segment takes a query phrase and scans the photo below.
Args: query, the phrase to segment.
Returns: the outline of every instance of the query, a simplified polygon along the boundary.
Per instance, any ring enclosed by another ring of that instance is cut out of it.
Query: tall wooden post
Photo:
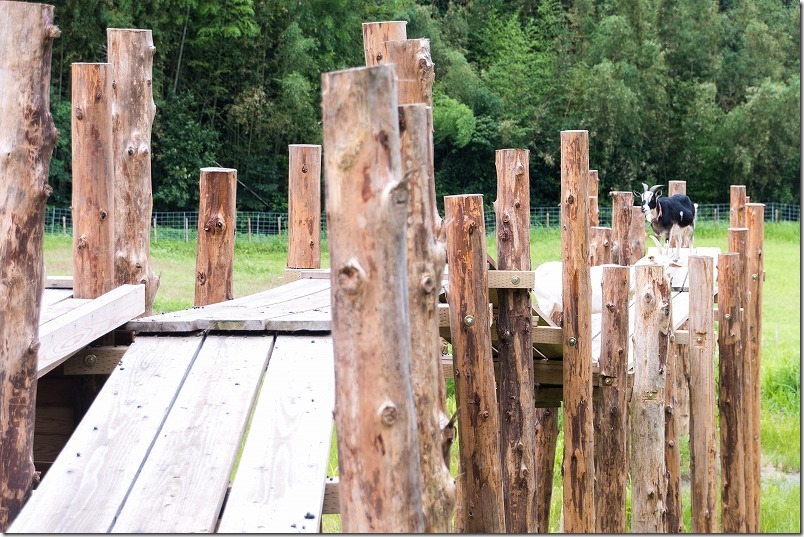
[[[50,74],[52,43],[60,32],[53,24],[53,5],[0,1],[0,77],[2,88],[0,92],[0,283],[0,356],[0,498],[0,532],[4,532],[17,515],[30,494],[34,476],[33,441],[37,377],[37,353],[39,346],[39,322],[44,275],[42,251],[46,200],[51,190],[47,182],[50,161],[57,135],[49,108]]]
[[[632,533],[657,533],[663,531],[663,504],[666,479],[664,460],[664,421],[665,363],[661,354],[662,347],[666,350],[670,309],[669,304],[670,287],[665,275],[664,267],[660,265],[637,265],[635,269],[635,316],[634,333],[640,336],[634,338],[633,348],[634,376],[630,408],[632,419],[632,447],[631,468],[632,490]]]
[[[633,200],[633,193],[629,191],[612,191],[610,194],[612,198],[612,221],[611,226],[612,232],[612,263],[623,265],[629,265],[631,261],[631,245],[629,239],[629,234],[631,227]]]
[[[590,266],[594,266],[608,264],[612,263],[612,249],[613,245],[612,236],[612,229],[608,227],[597,227],[590,227],[590,243],[589,262]]]
[[[341,516],[344,532],[423,532],[424,522],[417,428],[411,381],[411,356],[406,241],[409,192],[402,178],[395,72],[391,66],[383,65],[322,74],[323,141],[327,215],[332,283],[332,329],[335,363],[336,397],[335,416],[338,435]]]
[[[675,383],[673,387],[676,403],[675,408],[676,428],[679,435],[689,435],[690,411],[690,405],[689,384],[687,375],[689,371],[690,345],[672,345],[672,346],[677,358],[672,376]],[[668,181],[668,196],[679,194],[686,194],[686,181]],[[683,236],[681,247],[690,247],[689,237]],[[674,248],[676,236],[670,240],[670,247]]]
[[[599,402],[594,406],[595,424],[595,533],[625,533],[626,486],[628,471],[626,464],[627,440],[626,435],[627,409],[628,329],[628,294],[630,285],[629,268],[617,265],[606,265],[603,269],[602,291],[601,352],[599,360],[601,384]]]
[[[558,433],[558,407],[535,408],[535,443],[536,489],[536,533],[547,533],[549,528],[554,472]]]
[[[747,203],[746,194],[746,187],[743,185],[730,185],[730,228],[742,228],[746,227],[746,211],[745,204]]]
[[[680,349],[687,346],[676,343],[674,335],[670,336],[667,347],[665,386],[664,455],[666,470],[666,494],[664,500],[665,507],[664,520],[664,531],[668,533],[683,533],[683,519],[681,471],[680,464],[681,456],[679,438],[679,403],[678,388],[681,384],[679,375],[687,386],[683,370],[683,364],[679,363],[680,357]]]
[[[717,447],[715,421],[716,403],[714,377],[714,339],[713,258],[706,256],[689,256],[690,306],[689,310],[690,338],[690,406],[691,484],[692,531],[698,533],[711,533],[717,531],[716,496],[717,492],[716,469]]]
[[[200,193],[198,223],[195,295],[194,306],[201,306],[231,300],[233,296],[234,237],[236,224],[236,197],[237,173],[236,169],[220,168],[202,168],[200,172]]]
[[[592,228],[600,226],[599,219],[599,177],[598,170],[589,170],[589,192],[588,196],[589,200],[589,226]]]
[[[741,305],[742,284],[740,280],[739,253],[725,253],[718,256],[718,306],[719,326],[718,337],[720,384],[718,398],[718,406],[720,414],[721,485],[722,531],[728,533],[746,533],[745,499],[746,501],[744,448],[745,443],[739,423],[744,419],[742,398],[743,382],[742,374],[743,348],[740,303]]]
[[[289,155],[288,220],[288,247],[287,268],[320,269],[321,191],[321,145],[312,145],[293,144],[288,147]]]
[[[159,283],[159,277],[152,269],[150,255],[150,228],[153,204],[151,180],[151,131],[156,108],[152,97],[152,75],[153,57],[156,51],[150,30],[108,28],[107,33],[108,61],[112,66],[112,122],[114,181],[115,275],[116,285],[144,283],[146,289],[145,316],[152,314],[152,305]]]
[[[408,292],[412,365],[411,369],[413,394],[416,411],[422,476],[422,496],[426,532],[446,533],[450,531],[456,493],[455,482],[449,471],[449,460],[444,460],[442,450],[449,447],[442,436],[441,423],[448,420],[444,403],[440,397],[442,377],[438,315],[438,297],[446,259],[445,245],[437,241],[434,228],[435,219],[429,172],[429,111],[424,104],[399,106],[399,118],[402,176],[406,178],[410,199],[407,233]]]
[[[406,28],[407,21],[385,21],[379,22],[362,23],[362,27],[364,54],[366,66],[374,66],[386,63],[384,56],[384,43],[387,41],[398,41],[407,39]]]
[[[502,533],[506,531],[501,464],[500,426],[491,347],[485,232],[481,194],[444,197],[449,290],[448,295],[453,352],[454,374],[460,436],[460,453],[462,477],[461,494],[462,529],[468,533]]]
[[[384,63],[395,64],[398,81],[398,93],[399,105],[412,104],[425,104],[432,107],[432,89],[435,75],[434,66],[430,53],[430,40],[426,38],[397,41],[387,41],[383,43]]]
[[[749,400],[751,421],[750,440],[752,452],[752,468],[753,478],[751,483],[754,488],[751,494],[753,517],[749,517],[748,532],[759,532],[761,525],[760,496],[761,474],[761,439],[760,435],[761,399],[761,368],[762,290],[765,277],[764,264],[764,204],[750,203],[745,205],[748,231],[747,266],[748,290],[747,313],[745,317],[748,327],[747,333],[748,359],[751,369],[751,391],[745,394]]]
[[[562,281],[563,313],[563,343],[564,473],[563,489],[564,527],[567,532],[593,532],[595,527],[594,500],[594,456],[591,354],[591,297],[588,259],[589,245],[588,210],[588,131],[561,131],[561,138],[561,235],[563,268]]]
[[[500,378],[501,434],[506,531],[513,533],[533,533],[536,527],[535,480],[535,452],[530,446],[535,433],[532,325],[532,307],[529,289],[499,289],[499,313],[497,325],[499,346]],[[495,152],[497,176],[497,198],[494,204],[496,215],[498,270],[530,270],[530,204],[529,151],[525,149],[503,149]]]
[[[640,206],[631,206],[631,225],[629,232],[630,259],[628,264],[633,265],[645,255],[645,243],[647,236],[645,227],[646,223],[645,217],[642,212]]]
[[[668,196],[672,196],[678,194],[686,194],[686,181],[680,181],[675,180],[671,181],[668,181]],[[669,239],[670,243],[669,245],[672,249],[676,246],[675,242],[676,236]],[[689,243],[688,239],[684,236],[681,246],[684,247],[689,247]]]
[[[89,299],[96,298],[114,288],[114,192],[112,146],[111,87],[111,66],[107,63],[72,63],[72,165],[73,259],[74,269],[73,294],[74,298]]]

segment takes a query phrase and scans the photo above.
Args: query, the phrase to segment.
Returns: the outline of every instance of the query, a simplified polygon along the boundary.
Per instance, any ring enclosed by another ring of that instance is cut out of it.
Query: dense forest
[[[199,167],[219,165],[238,169],[238,207],[243,210],[285,210],[287,203],[287,144],[321,142],[320,77],[323,72],[363,65],[361,22],[405,19],[409,38],[429,37],[436,71],[434,110],[437,194],[483,193],[488,204],[496,197],[495,148],[521,147],[529,148],[533,205],[557,204],[559,197],[559,131],[584,128],[590,132],[590,166],[599,170],[602,204],[606,191],[640,189],[638,184],[686,180],[688,194],[700,203],[727,201],[730,184],[746,184],[752,200],[800,203],[800,5],[788,0],[62,0],[55,0],[57,24],[63,31],[53,48],[52,109],[60,135],[50,171],[54,193],[51,203],[62,207],[70,204],[70,63],[106,61],[106,27],[152,29],[156,48],[153,89],[157,108],[153,134],[154,205],[156,210],[197,209]]]

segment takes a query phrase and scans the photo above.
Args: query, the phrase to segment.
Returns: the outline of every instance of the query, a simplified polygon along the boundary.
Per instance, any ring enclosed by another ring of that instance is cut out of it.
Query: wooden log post
[[[691,505],[692,511],[691,528],[693,533],[712,533],[717,531],[717,491],[716,470],[717,446],[715,421],[716,405],[714,374],[714,311],[713,258],[706,256],[689,256],[690,305],[689,309],[690,359],[690,431]]]
[[[673,345],[674,355],[678,355],[675,361],[675,369],[671,375],[674,381],[673,391],[676,399],[675,410],[676,428],[678,435],[688,435],[690,418],[689,385],[688,379],[689,365],[689,345]],[[686,181],[668,181],[668,196],[679,194],[686,194]],[[690,245],[688,237],[683,236],[681,247],[689,247]],[[675,236],[670,241],[670,247],[675,249]]]
[[[672,181],[668,181],[668,190],[666,195],[671,196],[678,194],[686,194],[686,181],[670,180]],[[675,248],[676,244],[676,237],[674,236],[669,239],[669,248]],[[682,242],[682,247],[689,247],[689,242],[685,236]]]
[[[750,441],[752,453],[751,458],[753,478],[751,482],[753,489],[751,493],[752,507],[747,530],[751,532],[759,532],[761,527],[760,495],[761,475],[761,429],[760,425],[761,409],[761,378],[762,290],[765,277],[764,262],[764,204],[749,202],[746,206],[746,221],[748,229],[747,268],[748,293],[746,323],[747,321],[747,334],[748,360],[751,370],[751,391],[745,394],[749,400],[751,421]]]
[[[627,440],[626,435],[627,409],[628,329],[629,325],[628,312],[630,279],[628,268],[620,265],[606,265],[603,269],[602,292],[603,307],[601,325],[601,352],[599,360],[601,384],[599,402],[594,406],[595,440],[595,533],[624,533],[626,528],[626,486],[628,471],[626,464]]]
[[[114,180],[115,274],[116,285],[144,283],[146,288],[145,317],[153,313],[153,301],[159,285],[159,277],[152,269],[150,251],[150,229],[153,203],[151,180],[151,131],[156,109],[152,92],[152,70],[155,51],[151,30],[108,28],[107,33],[108,62],[112,65],[112,124]]]
[[[719,382],[718,405],[720,415],[721,489],[722,531],[728,533],[746,533],[746,519],[745,502],[746,498],[745,479],[744,440],[740,423],[743,418],[743,403],[742,399],[743,383],[742,372],[743,368],[742,327],[740,306],[742,290],[741,271],[739,266],[740,256],[736,253],[726,253],[718,255],[718,316]]]
[[[645,227],[646,221],[640,206],[631,206],[631,226],[629,230],[629,243],[631,255],[628,265],[633,265],[645,255],[645,247],[647,236]]]
[[[631,532],[636,533],[657,533],[663,531],[663,515],[666,481],[664,458],[664,419],[665,365],[661,352],[662,348],[666,349],[667,331],[669,320],[669,285],[662,265],[640,265],[635,268],[635,311],[633,353],[634,370],[633,391],[630,406],[632,421],[632,445],[631,468],[632,490],[632,517]]]
[[[665,433],[664,455],[666,470],[666,492],[664,500],[665,509],[664,518],[664,531],[668,533],[683,533],[682,487],[680,462],[681,458],[679,438],[678,411],[679,404],[678,388],[681,384],[678,378],[680,374],[684,380],[683,364],[679,364],[681,348],[687,346],[675,343],[675,336],[671,334],[667,347],[667,352],[665,386],[665,411],[664,420]]]
[[[290,144],[288,147],[289,155],[288,220],[288,246],[287,267],[295,269],[320,269],[321,191],[321,145]]]
[[[555,461],[558,433],[558,418],[559,408],[554,407],[550,408],[535,408],[535,456],[536,478],[536,533],[547,533],[549,528]]]
[[[30,494],[34,479],[33,444],[37,375],[37,353],[39,346],[39,322],[45,271],[42,253],[46,199],[52,190],[47,181],[51,156],[57,137],[49,106],[50,74],[52,42],[61,33],[53,23],[54,9],[52,5],[0,1],[0,78],[3,82],[0,92],[0,231],[0,352],[0,510],[0,532],[4,532],[16,517]]]
[[[588,260],[589,244],[588,209],[588,131],[561,131],[561,236],[563,269],[562,280],[563,314],[563,395],[564,415],[563,506],[565,532],[588,533],[595,530],[594,495],[594,456],[591,354],[591,297]]]
[[[488,298],[488,272],[486,266],[486,247],[482,195],[444,196],[447,247],[449,315],[453,349],[453,357],[462,475],[462,529],[468,533],[502,533],[506,531],[501,464],[501,448],[499,418],[492,358]]]
[[[424,522],[417,428],[411,381],[411,355],[406,240],[409,193],[402,177],[396,83],[393,67],[384,65],[322,74],[323,141],[327,215],[332,283],[332,333],[334,349],[336,393],[335,415],[338,438],[341,516],[343,532],[423,532]]]
[[[745,185],[730,185],[730,228],[746,228],[746,211],[745,204],[747,203],[746,194],[746,189]]]
[[[440,396],[442,376],[438,315],[438,297],[446,259],[445,245],[438,242],[435,234],[434,193],[430,188],[428,110],[424,104],[399,106],[399,121],[402,173],[409,191],[409,207],[407,233],[408,293],[410,315],[411,367],[413,394],[416,411],[422,478],[422,498],[425,520],[425,532],[446,533],[450,531],[456,493],[455,482],[450,473],[449,460],[444,458],[444,452],[448,453],[452,441],[442,437],[442,423],[448,422],[445,405]]]
[[[233,299],[234,238],[236,223],[236,197],[237,173],[236,169],[220,168],[201,168],[200,173],[200,193],[197,237],[196,277],[194,307],[203,306]]]
[[[107,63],[72,63],[72,163],[73,263],[74,269],[73,298],[90,299],[96,298],[114,288],[114,186],[112,150],[111,95],[111,66]]]
[[[612,229],[608,227],[597,227],[590,227],[589,237],[590,235],[590,247],[589,262],[590,266],[594,266],[608,264],[612,263],[612,250],[613,246],[612,235]]]
[[[629,240],[629,232],[631,228],[632,210],[634,197],[632,192],[618,191],[612,191],[610,194],[612,198],[612,220],[611,224],[612,246],[611,252],[612,258],[611,262],[620,265],[629,265],[631,261],[631,244]]]
[[[362,27],[364,54],[366,66],[374,66],[386,63],[384,56],[384,43],[387,41],[398,41],[407,39],[406,29],[407,21],[385,21],[379,22],[362,23]]]
[[[398,98],[400,106],[408,104],[423,104],[432,107],[432,91],[435,75],[434,66],[430,53],[430,40],[426,38],[395,41],[387,41],[383,43],[384,63],[395,65],[398,81]]]
[[[589,192],[588,196],[589,200],[589,226],[592,228],[600,226],[599,219],[599,177],[598,170],[589,170]]]
[[[746,533],[756,521],[754,510],[753,495],[756,489],[754,485],[753,463],[752,436],[752,421],[753,406],[750,399],[753,387],[753,373],[751,365],[750,348],[748,343],[749,333],[750,312],[748,308],[749,300],[750,276],[748,272],[748,242],[749,232],[748,228],[729,228],[728,233],[728,252],[737,253],[739,260],[737,264],[738,268],[737,282],[740,287],[739,299],[742,312],[740,326],[740,355],[742,359],[735,365],[740,368],[739,375],[742,381],[740,419],[738,423],[740,430],[738,434],[743,443],[742,450],[744,465],[742,471],[742,479],[745,489],[745,498],[744,502]]]
[[[529,289],[499,289],[499,314],[497,324],[500,370],[500,402],[502,458],[506,529],[510,533],[533,533],[536,527],[536,492],[535,454],[531,443],[535,434],[532,322],[532,307]],[[530,270],[530,204],[529,151],[525,149],[505,149],[495,151],[497,178],[497,198],[494,203],[497,235],[497,261],[499,270]]]

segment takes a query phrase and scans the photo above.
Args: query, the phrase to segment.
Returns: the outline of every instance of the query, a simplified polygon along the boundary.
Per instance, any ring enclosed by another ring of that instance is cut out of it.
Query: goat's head
[[[642,193],[633,190],[634,195],[639,197],[641,200],[641,208],[643,213],[650,222],[651,211],[655,210],[657,206],[657,199],[661,196],[663,185],[655,185],[649,188],[647,184],[642,183],[643,189]]]

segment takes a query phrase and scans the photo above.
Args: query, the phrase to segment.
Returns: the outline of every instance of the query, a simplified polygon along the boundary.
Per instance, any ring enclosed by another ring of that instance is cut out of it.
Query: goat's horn
[[[650,188],[650,191],[654,193],[659,189],[663,187],[665,185],[654,185],[654,186]]]
[[[659,240],[653,235],[649,235],[649,239],[650,237],[655,243],[658,249],[661,250],[661,248]]]

